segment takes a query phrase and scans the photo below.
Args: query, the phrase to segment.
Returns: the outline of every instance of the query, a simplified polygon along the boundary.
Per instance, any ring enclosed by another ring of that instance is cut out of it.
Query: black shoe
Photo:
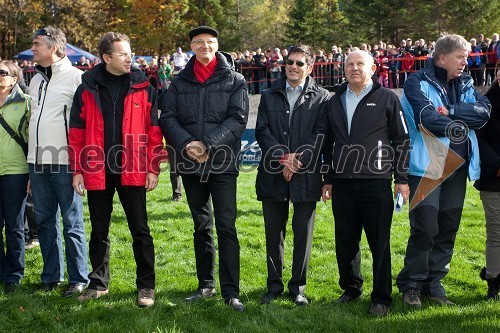
[[[238,298],[234,297],[228,297],[223,301],[236,311],[244,311],[245,307]]]
[[[45,292],[52,291],[56,289],[60,286],[60,282],[54,282],[52,283],[42,283],[39,289],[39,291]]]
[[[387,316],[387,315],[389,311],[389,307],[386,305],[378,303],[373,303],[370,308],[369,311],[369,313],[375,316],[382,316],[380,317]]]
[[[354,301],[361,297],[361,294],[357,296],[346,292],[345,292],[335,301],[338,303],[346,304]]]
[[[70,284],[68,288],[64,293],[63,296],[66,297],[71,297],[75,295],[79,295],[82,294],[86,287],[86,284],[84,283],[76,283],[74,284]]]
[[[12,294],[19,286],[19,284],[11,282],[6,282],[5,284],[4,291],[5,289],[5,294]]]
[[[198,288],[196,291],[189,296],[185,298],[185,302],[189,303],[194,302],[202,298],[206,298],[205,299],[213,297],[216,295],[216,289],[214,288]]]
[[[301,306],[305,306],[309,304],[307,297],[303,294],[290,294],[290,297],[296,305]]]
[[[174,195],[173,197],[172,195],[171,201],[175,202],[179,202],[182,201],[182,195]]]
[[[281,292],[267,291],[263,296],[261,302],[261,304],[269,304],[274,300],[283,294]]]
[[[487,299],[492,300],[496,300],[496,301],[500,300],[500,275],[499,275],[495,278],[486,278],[486,269],[487,268],[483,267],[480,273],[480,275],[481,279],[487,281],[488,288],[487,295]]]

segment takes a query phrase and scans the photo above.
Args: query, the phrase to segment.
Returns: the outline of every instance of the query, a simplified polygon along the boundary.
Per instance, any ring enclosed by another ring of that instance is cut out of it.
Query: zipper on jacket
[[[42,79],[42,80],[39,86],[38,93],[38,105],[40,105],[40,99],[42,94],[42,90],[45,82],[46,81]]]
[[[377,155],[377,166],[378,170],[381,170],[382,168],[381,162],[382,156],[382,141],[380,140],[378,140],[378,144],[377,146],[378,150]]]
[[[114,99],[113,104],[113,139],[112,137],[113,144],[115,144],[116,128],[116,105],[119,95],[120,97],[122,86],[120,86],[117,94]]]
[[[35,164],[38,164],[38,157],[39,137],[39,128],[40,122],[42,115],[44,107],[44,101],[45,103],[47,89],[49,82],[46,82],[44,89],[44,96],[42,101],[42,105],[41,107],[39,116],[37,121],[36,132],[36,138],[35,157]],[[39,93],[41,92],[44,81],[42,81],[42,84],[39,89]],[[40,102],[40,98],[41,94],[39,94],[39,100]]]
[[[67,146],[69,146],[69,140],[68,127],[67,116],[66,114],[67,110],[67,106],[65,103],[63,113],[64,123],[66,138]]]
[[[401,121],[406,135],[407,133],[408,135],[408,130],[406,124],[403,113],[403,111],[398,112],[400,113],[400,115]]]

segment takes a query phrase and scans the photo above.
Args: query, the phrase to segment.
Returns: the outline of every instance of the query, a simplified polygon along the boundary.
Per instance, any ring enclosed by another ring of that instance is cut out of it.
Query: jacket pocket
[[[322,181],[322,177],[320,173],[318,172],[312,172],[306,174],[306,178],[307,180],[306,184],[307,188],[307,196],[308,198],[312,198],[318,200],[321,195]]]
[[[275,195],[276,189],[275,179],[276,175],[264,171],[260,165],[256,180],[256,190],[257,196],[261,199],[275,199]]]

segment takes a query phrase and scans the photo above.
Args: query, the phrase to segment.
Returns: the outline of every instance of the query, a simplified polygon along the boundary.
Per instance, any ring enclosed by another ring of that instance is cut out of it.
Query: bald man
[[[332,200],[332,207],[335,223],[336,254],[340,278],[339,283],[344,292],[337,301],[341,303],[349,303],[361,297],[363,281],[360,264],[360,243],[362,231],[364,229],[373,258],[373,290],[371,294],[372,304],[369,311],[372,315],[381,316],[387,315],[391,303],[392,283],[390,245],[390,232],[393,210],[393,196],[400,194],[405,202],[408,198],[409,193],[406,157],[409,149],[409,139],[401,105],[398,98],[391,90],[382,87],[373,76],[376,66],[372,57],[365,51],[360,50],[350,53],[345,62],[346,82],[339,86],[327,106],[330,139],[325,151],[325,161],[329,166],[329,170],[325,177],[322,192],[323,200]],[[393,175],[396,182],[392,190]]]

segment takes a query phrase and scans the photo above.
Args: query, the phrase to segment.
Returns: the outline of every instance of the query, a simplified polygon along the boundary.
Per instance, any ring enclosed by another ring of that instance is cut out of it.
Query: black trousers
[[[188,204],[194,221],[194,245],[198,282],[200,288],[215,288],[214,274],[215,254],[215,247],[212,233],[214,216],[218,240],[219,260],[219,276],[222,298],[239,297],[240,249],[235,226],[237,209],[236,202],[237,174],[210,174],[207,180],[201,181],[200,176],[183,174],[182,177]],[[213,204],[213,215],[210,203],[210,196]]]
[[[363,228],[365,233],[373,259],[373,290],[371,294],[372,302],[388,305],[392,304],[392,286],[390,240],[390,232],[393,210],[393,198],[390,180],[378,179],[335,179],[332,185],[332,206],[335,223],[336,254],[340,278],[339,285],[346,292],[354,296],[360,295],[362,291],[363,279],[360,266],[361,262],[360,249],[359,245]]]
[[[110,246],[109,231],[115,191],[118,192],[119,198],[125,213],[130,231],[133,239],[132,247],[136,264],[136,284],[138,289],[147,288],[155,289],[155,274],[154,265],[155,259],[153,239],[147,223],[146,200],[146,189],[141,186],[121,186],[121,174],[106,174],[106,190],[88,190],[88,204],[92,228],[89,246],[89,256],[93,270],[89,275],[89,289],[107,290],[110,279],[109,259],[110,255]]]
[[[284,289],[282,278],[284,255],[284,242],[286,235],[286,228],[289,212],[289,202],[262,202],[265,226],[266,244],[267,266],[268,277],[267,280],[267,290],[282,293]],[[304,294],[306,285],[306,278],[311,249],[313,234],[315,216],[316,202],[301,202],[299,203],[293,203],[294,209],[292,220],[292,228],[294,236],[294,242],[292,268],[292,275],[288,285],[289,294]]]
[[[411,209],[409,215],[411,228],[404,261],[404,266],[396,280],[399,289],[402,293],[411,288],[421,289],[423,294],[431,296],[446,296],[446,292],[440,281],[448,274],[453,253],[456,235],[459,228],[465,198],[468,167],[465,165],[451,174],[446,179],[432,180],[428,178],[410,176],[410,199],[412,203],[417,197],[420,201],[415,207]]]

